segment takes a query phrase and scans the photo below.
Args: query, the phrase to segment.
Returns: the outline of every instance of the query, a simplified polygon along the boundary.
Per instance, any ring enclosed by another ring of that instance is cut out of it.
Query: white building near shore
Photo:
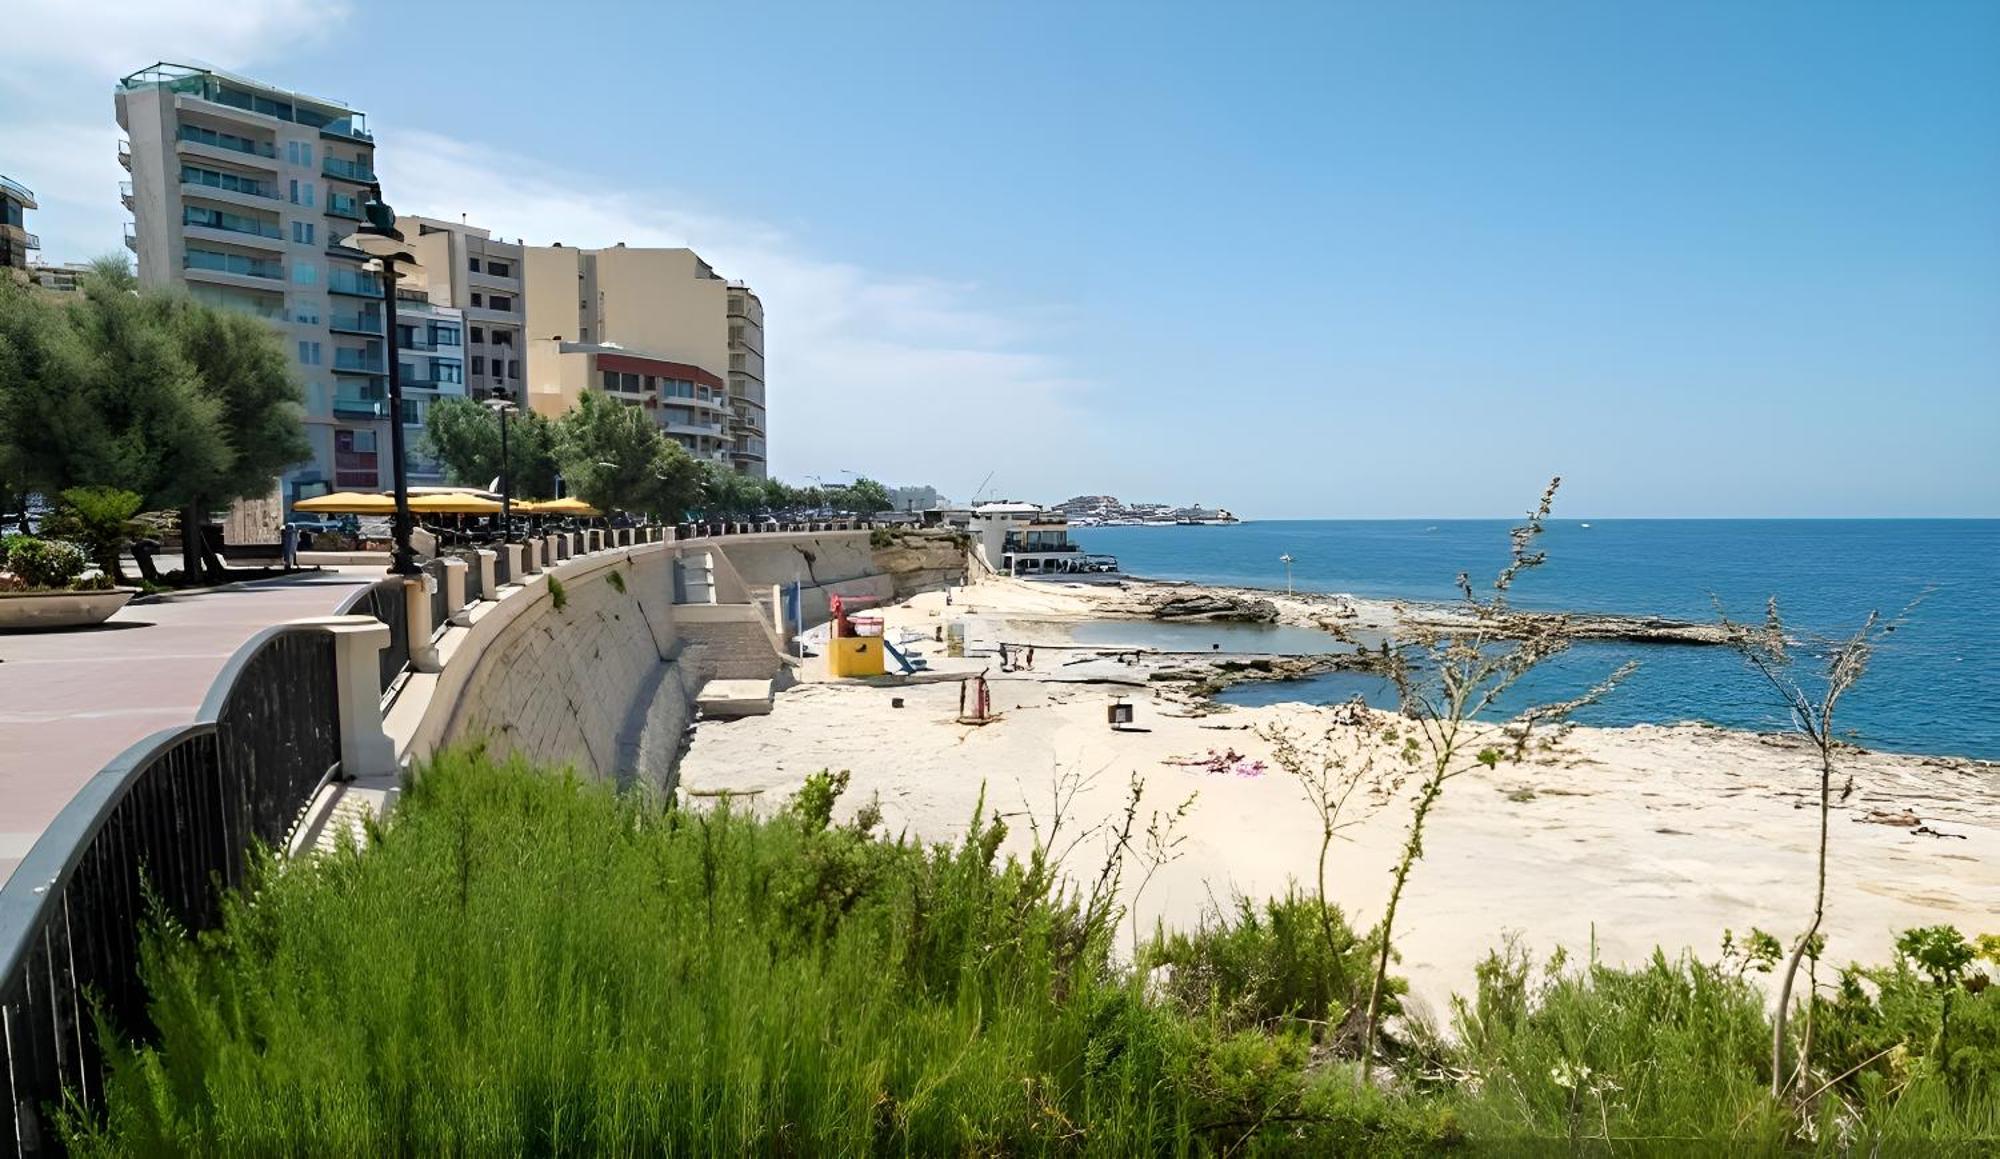
[[[1059,510],[1021,502],[997,502],[975,506],[968,524],[975,550],[983,563],[995,573],[1020,578],[1057,577],[1078,582],[1115,577],[1119,569],[1115,557],[1089,554],[1068,539],[1068,517]]]

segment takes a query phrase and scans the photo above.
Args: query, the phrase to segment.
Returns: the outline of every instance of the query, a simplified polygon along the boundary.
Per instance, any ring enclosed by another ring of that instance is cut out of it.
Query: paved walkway
[[[268,625],[290,619],[331,614],[353,589],[381,577],[377,567],[325,571],[126,608],[97,629],[71,632],[0,634],[0,883],[6,880],[42,831],[87,780],[130,745],[159,730],[190,722],[227,659],[245,640]]]

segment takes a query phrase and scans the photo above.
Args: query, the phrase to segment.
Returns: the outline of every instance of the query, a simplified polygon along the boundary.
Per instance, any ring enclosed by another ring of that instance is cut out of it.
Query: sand
[[[1142,931],[1156,920],[1188,926],[1237,894],[1261,898],[1312,881],[1321,831],[1297,781],[1275,764],[1266,731],[1276,727],[1356,750],[1398,719],[1298,704],[1219,709],[1144,683],[1144,672],[1106,658],[1066,666],[1078,653],[1039,652],[1036,672],[1002,673],[993,655],[951,659],[928,637],[955,617],[1061,621],[1100,614],[1108,595],[1062,586],[989,579],[958,592],[951,608],[934,592],[885,611],[889,632],[926,636],[916,647],[942,676],[988,669],[997,721],[980,727],[956,723],[960,682],[828,682],[813,659],[768,716],[700,724],[680,772],[683,797],[698,803],[727,792],[775,806],[820,768],[851,772],[846,812],[878,799],[888,828],[937,841],[961,835],[981,795],[1013,825],[1007,849],[1028,848],[1030,816],[1047,825],[1058,780],[1078,775],[1088,782],[1066,810],[1069,831],[1106,822],[1121,810],[1133,776],[1146,785],[1142,817],[1196,795],[1177,854],[1136,898],[1128,875],[1126,897]],[[1809,921],[1817,829],[1815,754],[1796,740],[1694,725],[1572,729],[1555,749],[1455,779],[1435,812],[1398,921],[1399,967],[1420,1003],[1440,1012],[1451,993],[1470,989],[1476,962],[1512,934],[1540,956],[1560,947],[1622,965],[1643,960],[1656,946],[1713,956],[1724,930],[1763,927],[1788,940]],[[1839,960],[1883,961],[1898,930],[1951,922],[1967,933],[2000,932],[2000,770],[1972,761],[1856,751],[1842,761],[1855,789],[1833,812],[1828,955]],[[1375,806],[1354,805],[1329,867],[1329,893],[1363,926],[1378,919],[1411,805],[1409,786]],[[1172,763],[1217,750],[1267,764],[1259,776]],[[1068,864],[1078,876],[1093,876],[1105,850],[1101,833],[1076,848]],[[1134,729],[1112,731],[1105,710],[1117,698],[1135,706]]]

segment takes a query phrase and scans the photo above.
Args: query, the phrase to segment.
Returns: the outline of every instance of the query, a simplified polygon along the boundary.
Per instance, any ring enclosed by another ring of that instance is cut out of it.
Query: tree
[[[61,503],[41,528],[44,535],[73,542],[82,547],[98,568],[114,583],[122,583],[124,579],[120,562],[121,551],[138,531],[133,519],[142,508],[143,498],[135,493],[108,487],[70,488],[61,493]]]
[[[842,489],[842,496],[838,502],[849,510],[862,515],[868,515],[892,509],[893,502],[887,488],[879,482],[865,476],[857,476],[853,483]]]
[[[445,465],[447,481],[457,485],[485,489],[502,474],[499,418],[484,404],[467,398],[440,399],[427,410],[424,438],[429,454]],[[558,470],[554,450],[554,424],[537,412],[516,410],[508,415],[507,473],[511,495],[527,498],[553,498]]]
[[[642,409],[621,403],[596,390],[585,390],[574,407],[555,423],[556,456],[572,492],[599,509],[663,514],[685,496],[698,503],[702,482],[701,467],[668,439]]]
[[[705,509],[714,513],[736,516],[752,515],[767,507],[768,481],[760,481],[718,464],[706,466],[704,484]],[[783,483],[777,484],[782,493]]]

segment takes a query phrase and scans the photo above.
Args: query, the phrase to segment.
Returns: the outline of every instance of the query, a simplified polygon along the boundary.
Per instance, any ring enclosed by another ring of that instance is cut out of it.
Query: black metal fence
[[[358,591],[339,607],[339,613],[371,616],[385,624],[389,630],[390,642],[380,653],[380,687],[385,694],[409,663],[410,647],[404,582],[401,576],[390,576]]]
[[[0,1061],[10,1099],[0,1115],[0,1151],[31,1155],[59,1151],[52,1114],[68,1092],[93,1110],[102,1106],[103,1063],[93,1011],[101,1011],[118,1033],[141,1038],[150,1032],[144,986],[138,974],[139,948],[152,905],[191,930],[211,928],[220,916],[219,890],[243,884],[254,842],[281,849],[318,790],[338,771],[340,745],[333,636],[320,629],[297,629],[269,638],[239,669],[213,721],[157,733],[120,756],[91,780],[51,824],[0,891]]]

